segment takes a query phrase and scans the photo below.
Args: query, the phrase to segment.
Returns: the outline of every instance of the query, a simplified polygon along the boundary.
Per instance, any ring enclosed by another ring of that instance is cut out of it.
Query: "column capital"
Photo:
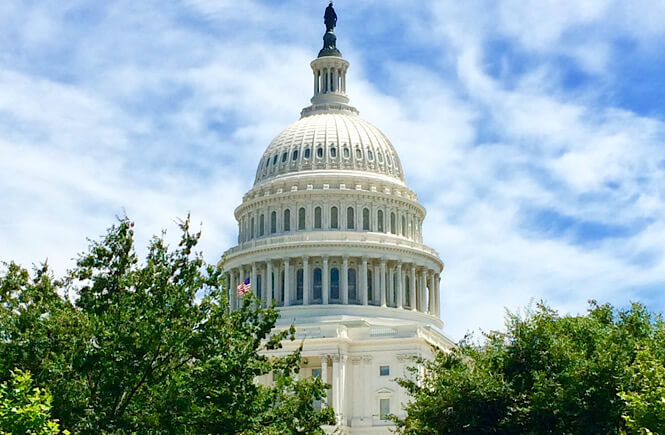
[[[373,356],[369,355],[363,355],[362,358],[365,364],[368,364],[372,362]]]
[[[362,359],[362,357],[360,356],[354,356],[350,358],[353,365],[359,365],[361,363]]]

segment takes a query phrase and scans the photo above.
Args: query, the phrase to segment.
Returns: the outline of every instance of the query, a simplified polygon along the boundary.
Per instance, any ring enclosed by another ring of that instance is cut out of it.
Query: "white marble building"
[[[323,48],[311,65],[314,77],[314,95],[309,106],[302,110],[300,119],[285,129],[271,142],[259,162],[254,185],[235,212],[239,227],[238,245],[225,252],[224,267],[231,289],[249,276],[253,290],[267,306],[275,300],[281,313],[277,328],[286,328],[295,323],[298,338],[304,338],[302,376],[321,376],[332,387],[323,406],[333,406],[341,432],[350,434],[389,433],[390,424],[384,417],[386,413],[402,414],[401,404],[408,398],[393,379],[403,376],[412,356],[432,356],[432,347],[449,348],[453,342],[442,333],[439,285],[443,264],[436,252],[423,244],[421,232],[425,211],[407,185],[400,160],[392,144],[375,126],[360,118],[357,109],[348,105],[346,74],[349,64],[337,49],[333,23],[327,29]],[[231,304],[236,308],[240,302],[235,291],[231,291]],[[286,344],[283,352],[292,351],[300,342]]]

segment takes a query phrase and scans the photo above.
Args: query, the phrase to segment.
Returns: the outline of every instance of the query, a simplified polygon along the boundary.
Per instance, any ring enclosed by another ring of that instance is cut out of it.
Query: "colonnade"
[[[229,285],[229,301],[232,309],[237,309],[241,304],[241,298],[236,291],[238,284],[250,278],[252,292],[261,299],[263,306],[268,306],[275,300],[278,306],[329,304],[371,305],[404,309],[426,313],[438,317],[440,313],[440,277],[438,272],[418,263],[391,259],[347,256],[303,256],[291,258],[267,259],[231,268],[226,271]]]

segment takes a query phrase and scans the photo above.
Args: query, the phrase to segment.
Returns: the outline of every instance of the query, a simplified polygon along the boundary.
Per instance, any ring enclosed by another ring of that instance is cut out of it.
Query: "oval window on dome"
[[[332,158],[336,158],[337,152],[336,148],[334,146],[332,149],[331,147],[330,154]]]
[[[372,151],[370,150],[368,150],[367,153],[368,159],[369,161],[373,161],[374,160],[374,156]]]
[[[379,163],[383,163],[383,156],[381,152],[379,152],[378,155],[378,159]]]
[[[286,162],[288,154],[287,152],[284,152],[282,156],[282,160],[281,158],[282,163]]]
[[[294,150],[293,152],[292,159],[294,161],[296,161],[298,157],[298,150]]]
[[[273,166],[276,165],[278,159],[278,155],[276,154],[273,158]]]
[[[266,159],[265,166],[267,168],[270,162],[270,158],[269,157]]]
[[[362,159],[362,151],[360,149],[356,149],[356,158],[358,159]]]
[[[350,152],[349,148],[344,147],[343,152],[344,158],[349,158],[350,156]]]
[[[317,156],[318,158],[322,158],[323,156],[323,148],[321,147],[320,146],[317,150]]]
[[[304,157],[305,159],[309,159],[310,158],[310,154],[311,152],[310,148],[306,148],[304,152]]]
[[[388,165],[392,165],[392,161],[390,155],[386,155],[386,158]]]

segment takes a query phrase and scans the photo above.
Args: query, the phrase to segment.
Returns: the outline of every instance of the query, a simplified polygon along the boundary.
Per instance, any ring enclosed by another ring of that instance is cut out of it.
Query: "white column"
[[[380,267],[379,285],[380,291],[380,302],[382,307],[386,307],[386,287],[385,283],[386,279],[386,260],[381,258]]]
[[[329,384],[328,377],[328,356],[324,354],[321,358],[321,379],[324,384]],[[330,397],[330,391],[326,388],[325,393],[326,391],[326,396],[322,402],[322,407],[327,407],[329,403]]]
[[[361,303],[364,305],[368,305],[368,297],[367,274],[367,257],[362,257],[361,276],[360,288],[361,290]]]
[[[236,277],[237,273],[236,269],[232,269],[229,275],[229,298],[230,310],[237,310],[237,279]]]
[[[388,270],[388,283],[387,288],[389,304],[392,308],[392,306],[396,306],[395,294],[394,283],[394,274],[395,272],[394,267],[389,267]]]
[[[364,387],[364,399],[362,400],[363,412],[363,417],[368,425],[372,425],[372,412],[371,405],[373,401],[371,395],[371,382],[368,380],[372,379],[371,367],[372,357],[368,355],[363,356],[364,368],[364,377],[365,381],[362,383]]]
[[[414,311],[417,309],[416,296],[417,292],[416,285],[416,267],[414,263],[411,264],[410,283],[410,309]]]
[[[421,271],[420,277],[421,283],[421,309],[422,313],[427,311],[426,302],[426,290],[427,272],[425,268],[424,267]]]
[[[429,273],[429,290],[428,294],[429,298],[428,307],[428,311],[427,311],[430,315],[434,315],[435,311],[435,305],[434,276],[434,272],[430,270]]]
[[[404,304],[404,287],[402,271],[402,263],[398,261],[397,266],[397,308],[403,308]]]
[[[310,301],[310,273],[309,268],[308,257],[304,255],[303,260],[303,305],[309,305]]]
[[[251,268],[250,281],[252,292],[255,296],[258,296],[258,292],[257,279],[256,263],[252,263]]]
[[[273,268],[272,259],[268,259],[266,265],[266,279],[265,277],[266,282],[265,289],[266,287],[264,302],[264,306],[268,306],[272,304],[272,302],[275,298],[274,297],[273,274]]]
[[[347,305],[348,303],[348,257],[344,255],[343,259],[341,275],[340,279],[341,285],[342,300],[342,304]]]
[[[340,407],[340,369],[339,356],[335,354],[332,358],[332,368],[333,372],[332,376],[332,406],[334,410],[336,417],[337,422],[340,423],[340,416],[341,412]]]
[[[440,309],[441,307],[440,302],[441,298],[440,289],[440,275],[438,275],[435,279],[435,286],[436,312],[436,316],[440,318]]]
[[[378,263],[374,262],[373,271],[374,269],[373,276],[373,300],[376,305],[376,301],[380,301],[380,269]]]
[[[339,412],[340,420],[339,420],[342,424],[346,424],[345,412],[346,396],[346,387],[347,361],[348,357],[345,355],[340,355],[340,377],[339,408]]]
[[[322,260],[322,304],[326,306],[329,302],[329,274],[328,257],[323,255]]]
[[[363,410],[363,400],[362,395],[364,388],[364,382],[358,382],[358,380],[362,379],[363,373],[361,372],[362,368],[362,357],[357,356],[351,357],[352,371],[350,378],[356,380],[350,384],[352,399],[354,405],[350,407],[351,426],[357,426],[362,424]]]
[[[274,272],[275,277],[274,292],[274,297],[277,301],[279,304],[280,300],[280,295],[282,291],[281,272],[283,268],[282,263],[281,261],[278,261]],[[283,303],[283,300],[280,301]]]
[[[290,305],[290,269],[289,258],[284,259],[284,287],[283,291],[284,295],[284,305],[285,307]]]

